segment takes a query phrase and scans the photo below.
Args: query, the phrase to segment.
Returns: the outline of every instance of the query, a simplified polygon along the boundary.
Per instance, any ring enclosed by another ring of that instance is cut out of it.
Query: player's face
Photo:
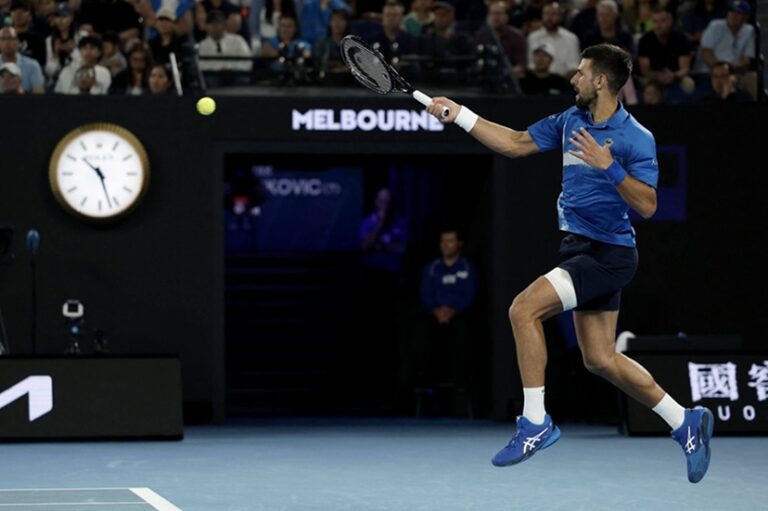
[[[578,108],[586,110],[590,108],[597,100],[597,90],[595,84],[595,79],[592,74],[591,67],[591,63],[589,59],[582,59],[576,72],[571,79],[570,83],[574,88],[576,92],[575,102]]]

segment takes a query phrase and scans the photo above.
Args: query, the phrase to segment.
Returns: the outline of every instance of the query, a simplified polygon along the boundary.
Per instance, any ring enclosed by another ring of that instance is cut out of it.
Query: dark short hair
[[[22,9],[28,11],[32,11],[32,7],[29,0],[12,0],[9,11],[13,11],[18,9]]]
[[[118,34],[114,31],[107,31],[102,34],[101,38],[103,43],[107,43],[108,42],[117,45],[119,45],[120,41]]]
[[[208,12],[206,16],[206,23],[225,23],[227,18],[226,14],[220,10],[215,9]]]
[[[717,61],[711,66],[711,70],[713,70],[716,68],[721,67],[725,67],[727,70],[729,75],[734,73],[733,72],[733,67],[730,62],[722,61]]]
[[[594,75],[599,74],[603,74],[607,77],[609,90],[616,95],[630,77],[632,70],[632,56],[625,50],[617,46],[609,44],[599,44],[586,48],[581,55],[582,58],[591,60],[591,68]]]
[[[398,0],[386,0],[382,7],[382,12],[385,7],[396,7],[400,8],[401,12],[405,12],[405,8],[403,4]]]
[[[97,48],[101,50],[102,48],[102,40],[100,37],[93,35],[89,35],[82,37],[78,43],[78,47],[79,49],[83,48],[87,46],[92,46]]]
[[[456,226],[449,225],[441,227],[439,234],[441,238],[445,234],[455,233],[458,241],[464,241],[464,236],[462,230]]]

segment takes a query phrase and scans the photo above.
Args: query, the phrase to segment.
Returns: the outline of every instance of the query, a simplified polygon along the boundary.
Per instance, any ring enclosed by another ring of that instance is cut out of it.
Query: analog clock
[[[81,218],[96,221],[108,221],[122,218],[137,206],[147,189],[149,182],[149,166],[147,154],[143,146],[133,134],[119,126],[107,123],[96,123],[82,126],[71,131],[55,146],[49,168],[49,178],[53,193],[59,203],[71,213]]]

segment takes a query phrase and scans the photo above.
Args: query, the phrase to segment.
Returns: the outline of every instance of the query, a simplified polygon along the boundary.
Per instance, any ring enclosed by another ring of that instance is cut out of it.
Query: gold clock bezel
[[[150,168],[148,155],[143,145],[135,135],[127,129],[113,123],[99,122],[80,126],[68,132],[58,143],[55,147],[49,162],[49,182],[54,196],[58,203],[69,213],[80,219],[99,224],[105,224],[121,220],[131,213],[141,202],[146,194],[150,179]],[[137,197],[129,207],[122,211],[113,215],[102,217],[89,216],[73,208],[65,199],[58,182],[57,167],[59,161],[65,148],[76,138],[91,131],[107,131],[113,133],[127,142],[136,152],[140,160],[143,177],[142,186]]]

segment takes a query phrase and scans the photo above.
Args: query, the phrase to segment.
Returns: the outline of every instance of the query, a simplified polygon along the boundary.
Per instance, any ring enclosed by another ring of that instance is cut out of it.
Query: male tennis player
[[[547,356],[542,321],[572,308],[578,341],[586,369],[605,378],[633,398],[653,409],[672,429],[672,437],[680,443],[687,459],[688,480],[695,483],[703,478],[709,466],[713,418],[711,411],[702,407],[685,409],[666,393],[642,366],[614,349],[621,290],[633,279],[638,263],[635,234],[627,215],[630,207],[647,219],[655,213],[658,169],[654,137],[624,109],[616,96],[631,74],[631,56],[617,46],[601,44],[583,50],[578,70],[570,81],[576,92],[574,107],[536,122],[525,131],[516,131],[483,119],[470,110],[443,97],[435,98],[428,111],[446,123],[455,122],[487,147],[511,157],[526,156],[537,152],[563,148],[562,192],[557,201],[560,230],[566,233],[560,245],[561,264],[537,279],[515,298],[509,310],[524,393],[524,409],[513,438],[491,461],[496,466],[512,465],[523,461],[557,441],[561,434],[544,408],[545,370]],[[439,114],[448,106],[450,114],[442,120]]]

